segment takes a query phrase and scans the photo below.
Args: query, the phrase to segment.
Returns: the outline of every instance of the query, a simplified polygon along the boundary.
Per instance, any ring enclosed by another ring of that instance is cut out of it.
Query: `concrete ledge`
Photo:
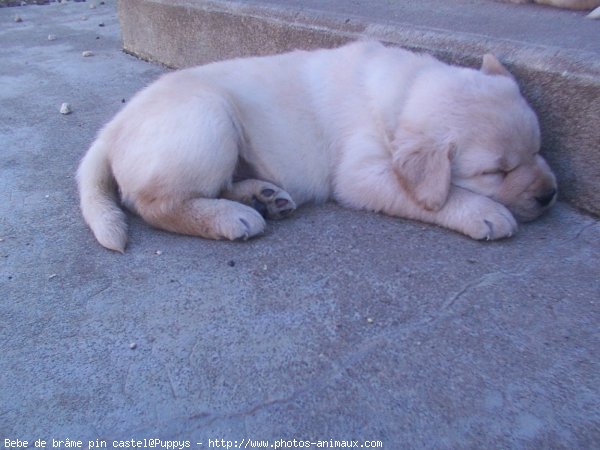
[[[447,62],[476,67],[485,52],[494,52],[519,79],[523,92],[540,116],[543,138],[543,152],[558,175],[562,198],[589,212],[600,215],[600,39],[600,22],[585,19],[583,14],[532,5],[505,4],[487,0],[455,1],[431,0],[403,2],[308,0],[120,0],[118,4],[125,51],[176,68],[185,67],[233,57],[272,54],[299,48],[333,47],[355,39],[368,37],[390,44],[434,54]]]

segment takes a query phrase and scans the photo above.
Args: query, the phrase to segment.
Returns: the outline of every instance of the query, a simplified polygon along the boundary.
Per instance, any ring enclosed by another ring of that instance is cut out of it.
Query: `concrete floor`
[[[134,217],[130,221],[130,244],[124,256],[100,248],[80,217],[73,173],[95,133],[136,91],[166,70],[123,54],[113,1],[90,10],[88,3],[0,9],[0,416],[0,445],[8,446],[6,439],[34,441],[76,439],[87,449],[88,440],[119,440],[152,438],[189,441],[191,448],[209,447],[211,438],[249,445],[241,439],[322,441],[329,440],[381,441],[385,449],[422,448],[598,448],[600,444],[600,371],[598,365],[600,309],[600,222],[561,203],[539,221],[522,226],[516,238],[496,243],[478,243],[446,230],[410,221],[342,209],[334,204],[302,208],[289,220],[270,224],[265,236],[243,243],[215,242],[156,231]],[[62,102],[71,102],[73,113],[63,116],[58,111]]]

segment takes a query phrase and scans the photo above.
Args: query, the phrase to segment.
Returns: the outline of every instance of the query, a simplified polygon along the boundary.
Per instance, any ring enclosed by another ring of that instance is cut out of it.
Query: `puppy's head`
[[[548,165],[540,155],[540,131],[536,116],[521,94],[514,79],[495,57],[486,54],[481,70],[464,69],[441,66],[428,72],[416,82],[401,118],[394,142],[394,168],[401,183],[417,203],[429,210],[439,210],[445,203],[451,184],[488,197],[501,203],[511,210],[518,220],[525,221],[535,219],[553,204],[556,198],[556,180]]]

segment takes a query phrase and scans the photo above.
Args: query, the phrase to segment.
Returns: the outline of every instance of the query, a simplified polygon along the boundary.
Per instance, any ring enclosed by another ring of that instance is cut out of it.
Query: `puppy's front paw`
[[[295,203],[287,192],[268,182],[263,182],[263,184],[254,195],[252,199],[252,207],[261,213],[265,217],[269,219],[282,219],[289,216],[296,208]]]
[[[482,240],[495,240],[510,237],[515,234],[518,228],[517,222],[508,209],[499,203],[487,198],[483,197],[477,203],[470,205],[468,212],[465,216],[462,231],[473,239]]]

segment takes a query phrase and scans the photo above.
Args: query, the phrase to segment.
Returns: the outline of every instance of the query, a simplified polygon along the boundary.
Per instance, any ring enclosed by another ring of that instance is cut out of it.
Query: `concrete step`
[[[118,0],[125,52],[175,68],[185,67],[234,57],[272,54],[299,48],[333,47],[358,38],[369,37],[383,42],[433,54],[446,62],[477,67],[483,54],[489,52],[496,54],[517,77],[524,93],[539,115],[543,134],[543,152],[558,175],[561,198],[589,212],[600,215],[600,21],[585,19],[585,12],[574,12],[536,5],[518,5],[489,0],[407,0],[401,2],[378,0]]]

